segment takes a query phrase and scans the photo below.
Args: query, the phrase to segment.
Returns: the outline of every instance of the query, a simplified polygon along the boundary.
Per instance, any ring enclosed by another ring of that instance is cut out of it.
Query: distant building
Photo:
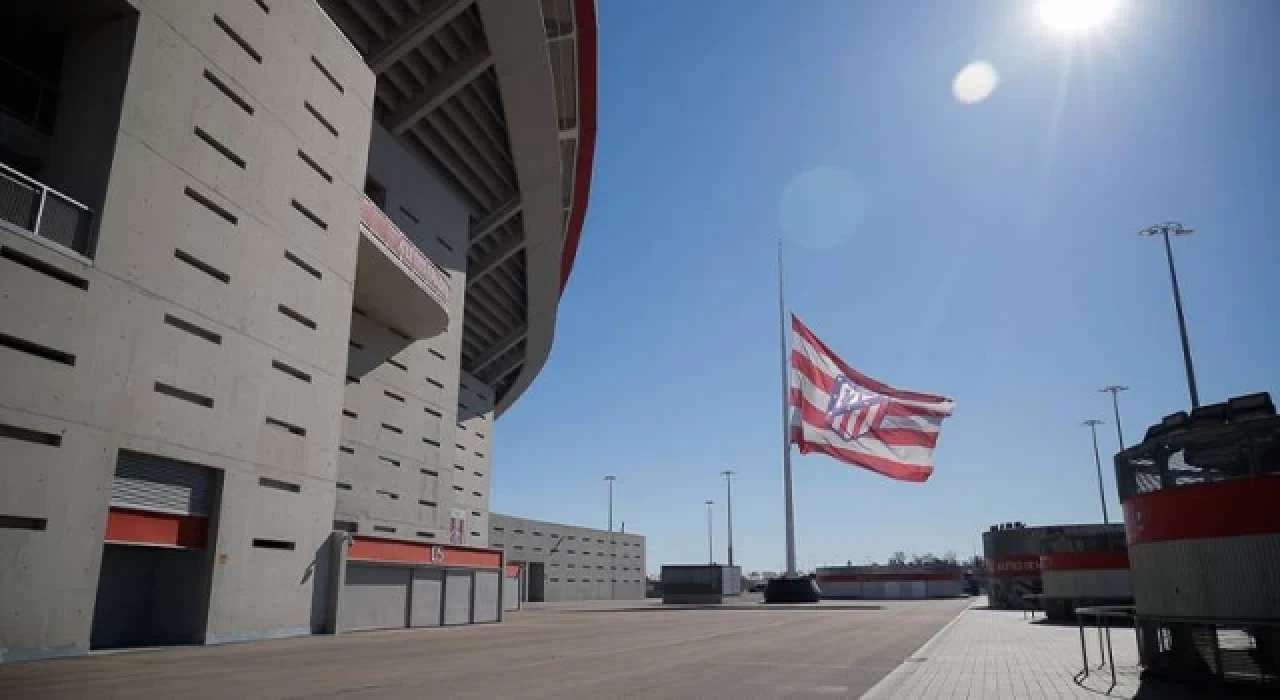
[[[917,565],[885,565],[821,567],[816,570],[816,579],[824,598],[900,599],[913,599],[957,597],[965,594],[964,568],[956,564],[937,563]]]
[[[490,518],[489,543],[504,552],[508,563],[521,565],[521,599],[528,602],[624,599],[640,599],[646,596],[646,557],[644,536],[575,526],[493,513]]]

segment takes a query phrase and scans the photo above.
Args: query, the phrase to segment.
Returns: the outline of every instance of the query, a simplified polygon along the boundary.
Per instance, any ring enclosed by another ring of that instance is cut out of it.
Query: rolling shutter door
[[[206,467],[161,457],[120,450],[112,487],[111,505],[203,517],[208,517],[212,499],[214,471]]]

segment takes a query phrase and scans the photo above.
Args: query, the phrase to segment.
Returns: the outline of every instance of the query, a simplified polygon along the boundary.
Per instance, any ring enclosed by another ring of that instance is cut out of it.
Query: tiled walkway
[[[985,609],[985,599],[980,599],[863,697],[877,700],[902,699],[1030,700],[1044,698],[1136,698],[1165,698],[1187,698],[1204,697],[1192,692],[1166,688],[1141,687],[1134,630],[1121,628],[1111,632],[1117,675],[1117,685],[1111,689],[1110,669],[1095,670],[1077,683],[1081,665],[1081,647],[1077,626],[1050,624],[1040,618],[1033,622],[1021,612]],[[1086,644],[1095,669],[1099,664],[1097,633],[1086,627]]]

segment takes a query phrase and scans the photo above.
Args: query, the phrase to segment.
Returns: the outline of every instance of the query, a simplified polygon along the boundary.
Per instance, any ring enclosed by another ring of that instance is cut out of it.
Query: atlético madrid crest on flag
[[[943,420],[952,414],[955,402],[942,396],[898,389],[857,372],[836,355],[802,323],[792,316],[793,339],[791,356],[792,380],[790,399],[792,411],[791,438],[803,454],[822,453],[848,464],[861,467],[898,480],[921,482],[929,478],[933,470],[933,456]]]

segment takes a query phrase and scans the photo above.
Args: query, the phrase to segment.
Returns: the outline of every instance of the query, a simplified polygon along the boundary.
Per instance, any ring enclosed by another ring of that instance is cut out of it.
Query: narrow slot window
[[[285,251],[284,256],[287,260],[317,279],[323,279],[323,275],[321,271],[313,266],[304,261],[296,255],[289,251]]]
[[[230,276],[226,273],[200,260],[189,253],[180,249],[175,249],[174,254],[175,258],[219,281],[227,285],[230,280]]]
[[[449,252],[453,252],[454,248],[446,241],[437,235],[436,239],[439,244]]]
[[[354,454],[355,452],[354,448],[347,446],[340,446],[339,451],[348,454]]]
[[[212,19],[216,25],[257,63],[261,64],[263,61],[262,55],[251,45],[233,29],[219,15],[215,14]]]
[[[212,408],[214,404],[214,400],[210,397],[159,382],[155,382],[153,388],[155,392],[167,396],[185,401],[207,408]]]
[[[297,152],[300,159],[310,167],[328,183],[332,183],[333,179],[331,174],[308,154],[300,149]]]
[[[424,411],[430,415],[437,418],[442,418],[442,413],[439,411],[430,407],[424,407]]]
[[[43,518],[38,518],[8,515],[0,515],[0,529],[12,529],[36,531],[43,531],[47,529],[47,519]]]
[[[412,341],[412,338],[407,334],[401,330],[393,326],[387,326],[388,330],[394,335],[405,341]]]
[[[352,485],[348,483],[340,482],[336,482],[336,488],[339,490],[343,490],[348,491],[352,490]]]
[[[285,316],[310,329],[315,330],[317,326],[316,322],[294,310],[282,304],[278,304],[278,311]]]
[[[381,424],[381,427],[397,434],[403,434],[403,429],[397,426],[385,422]]]
[[[304,205],[296,199],[291,199],[291,206],[297,211],[319,228],[323,230],[327,230],[328,226],[326,222]]]
[[[187,197],[203,206],[216,215],[234,226],[238,224],[238,218],[233,214],[207,196],[197,191],[188,185],[184,189],[184,193]]]
[[[396,467],[401,467],[401,462],[393,458],[382,455],[378,458],[382,461]]]
[[[255,111],[253,106],[245,99],[213,73],[206,69],[203,73],[205,79],[209,82],[225,96],[247,113],[252,116]]]
[[[406,365],[393,359],[388,359],[388,364],[389,364],[403,371],[409,371]]]
[[[50,433],[8,424],[0,424],[0,439],[8,439],[55,447],[59,447],[62,442],[62,435]]]
[[[310,374],[291,366],[277,360],[273,360],[271,364],[273,368],[299,380],[305,382],[309,383],[313,380]]]
[[[74,287],[84,290],[89,288],[88,280],[78,276],[37,258],[10,247],[0,247],[0,256],[15,263]]]
[[[296,436],[306,436],[306,430],[300,426],[269,416],[265,420],[266,424],[273,427],[279,428]]]
[[[332,136],[336,137],[340,136],[338,130],[308,101],[304,101],[304,107]]]
[[[319,60],[316,56],[312,55],[311,58],[311,62],[317,69],[332,85],[340,94],[344,94],[345,91],[343,87],[336,78]]]
[[[372,528],[376,532],[389,534],[393,534],[397,531],[395,527],[377,525]]]
[[[300,493],[300,484],[263,477],[259,477],[259,485],[265,488],[269,488],[294,493]]]
[[[406,401],[405,397],[395,393],[388,390],[384,390],[384,395],[398,402],[404,403]]]
[[[74,355],[44,345],[5,334],[0,332],[0,346],[52,361],[70,366],[74,366],[76,359]]]
[[[219,141],[211,135],[200,126],[196,126],[193,131],[197,137],[241,169],[246,168],[246,161],[224,144]]]
[[[346,409],[342,409],[342,415],[349,418],[354,419],[358,418],[358,414],[356,412]]]
[[[426,381],[430,384],[434,386],[439,389],[443,389],[444,385],[439,381],[429,377]]]
[[[445,360],[446,356],[441,353],[433,348],[431,348],[427,351],[431,354],[441,360]]]
[[[200,338],[208,342],[215,344],[221,344],[221,338],[220,334],[208,330],[170,314],[166,314],[163,319],[166,324]]]
[[[290,551],[295,549],[296,543],[292,541],[258,538],[254,538],[252,542],[253,547],[257,548]]]
[[[420,220],[409,210],[403,206],[399,207],[400,212],[414,224],[420,223]]]

